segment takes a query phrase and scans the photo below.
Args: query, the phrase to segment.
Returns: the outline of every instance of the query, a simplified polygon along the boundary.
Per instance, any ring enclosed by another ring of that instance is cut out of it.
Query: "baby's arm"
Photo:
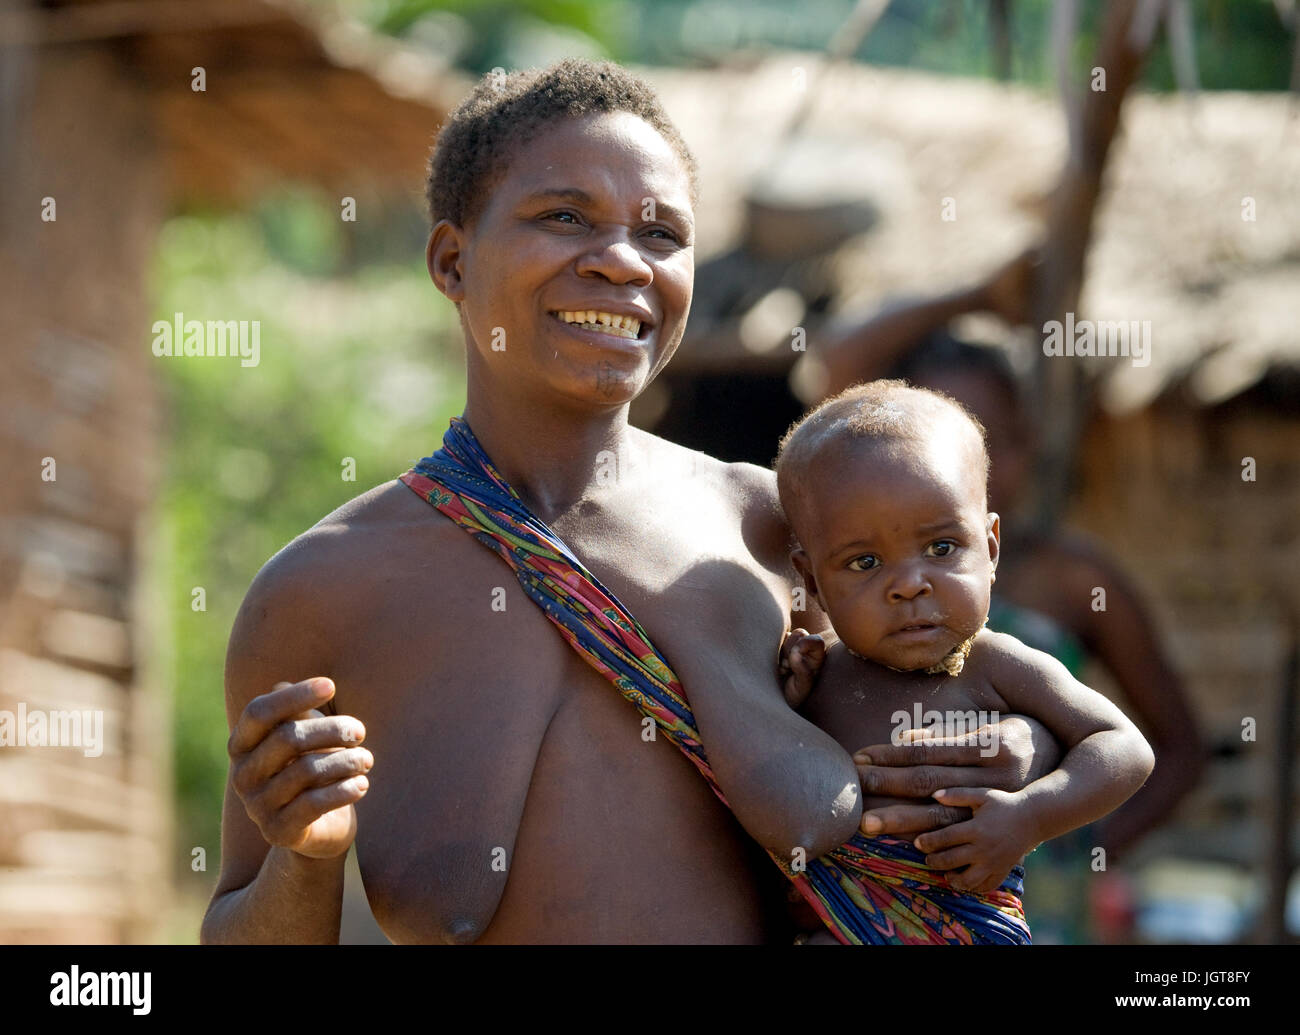
[[[1006,635],[986,632],[977,640],[982,665],[998,693],[1013,711],[1039,719],[1068,750],[1059,767],[1015,793],[967,787],[936,792],[935,798],[945,804],[975,808],[973,819],[917,838],[917,847],[928,853],[927,864],[942,869],[966,866],[966,871],[949,877],[955,887],[980,892],[995,890],[1018,859],[1038,844],[1107,815],[1140,789],[1154,767],[1154,756],[1144,737],[1112,702],[1074,679],[1059,661]]]

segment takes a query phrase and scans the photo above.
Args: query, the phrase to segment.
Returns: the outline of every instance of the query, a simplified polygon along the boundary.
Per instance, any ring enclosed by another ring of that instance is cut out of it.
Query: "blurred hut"
[[[169,688],[146,665],[152,644],[187,600],[145,601],[141,575],[151,556],[149,508],[158,484],[165,424],[156,383],[146,284],[156,234],[164,218],[184,205],[235,206],[288,179],[359,199],[387,190],[418,196],[432,135],[465,85],[429,60],[312,18],[303,8],[244,0],[88,0],[7,6],[0,16],[0,309],[4,323],[0,413],[0,713],[96,709],[104,715],[102,755],[72,747],[0,746],[0,942],[113,942],[159,938],[171,873],[189,862],[191,849],[171,841]]]
[[[1189,98],[1137,94],[1129,97],[1107,169],[1076,316],[1097,321],[1151,321],[1151,359],[1144,367],[1124,358],[1054,360],[1078,365],[1087,393],[1063,518],[1101,541],[1136,578],[1176,659],[1217,757],[1204,784],[1180,805],[1176,821],[1146,840],[1144,853],[1227,864],[1249,873],[1270,899],[1262,936],[1279,939],[1284,895],[1300,845],[1300,830],[1288,819],[1295,790],[1295,657],[1300,596],[1300,295],[1300,141],[1291,97],[1221,92]],[[687,337],[660,385],[633,409],[642,425],[731,458],[768,463],[791,416],[818,397],[816,350],[833,320],[865,316],[899,296],[937,295],[969,286],[1040,237],[1067,149],[1067,128],[1056,100],[1024,88],[853,65],[830,68],[788,161],[770,162],[784,114],[803,102],[793,84],[821,58],[789,52],[717,70],[646,70],[699,157],[703,180],[696,300]],[[1013,335],[989,317],[959,321],[960,335],[1008,347],[1023,372],[1042,359],[1043,334]],[[813,215],[850,203],[843,236],[795,228],[801,204]],[[846,158],[860,172],[827,194],[821,187],[827,163],[839,169]],[[785,227],[750,199],[757,189],[782,196]],[[806,353],[795,350],[793,326],[806,331]],[[768,227],[784,235],[785,247],[772,248]]]
[[[1070,518],[1102,539],[1144,584],[1218,755],[1209,779],[1181,806],[1182,824],[1151,839],[1165,849],[1260,872],[1266,904],[1256,936],[1281,941],[1286,894],[1300,850],[1300,829],[1294,825],[1296,654],[1300,644],[1300,393],[1300,209],[1293,192],[1300,179],[1300,138],[1287,97],[1203,94],[1193,106],[1176,99],[1134,101],[1126,144],[1112,171],[1081,309],[1091,319],[1151,321],[1151,363],[1102,360],[1079,454]]]

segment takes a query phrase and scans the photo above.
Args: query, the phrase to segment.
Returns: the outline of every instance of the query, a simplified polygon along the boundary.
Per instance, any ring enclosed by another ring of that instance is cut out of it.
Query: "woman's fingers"
[[[372,753],[357,746],[365,736],[365,728],[356,718],[344,715],[324,716],[317,708],[335,695],[335,686],[329,678],[319,677],[294,683],[279,683],[269,692],[250,701],[238,718],[228,742],[231,765],[231,783],[249,815],[268,843],[286,847],[313,857],[331,857],[345,851],[355,837],[356,815],[351,806],[367,792],[370,783],[365,775],[375,763]]]
[[[278,811],[303,791],[365,774],[374,766],[374,756],[364,747],[306,754],[296,759],[266,783],[263,790],[257,796],[256,806],[265,813]]]
[[[872,809],[864,813],[860,828],[865,835],[896,834],[913,834],[932,830],[969,819],[971,815],[970,809],[954,808],[934,803],[911,805],[890,805]]]
[[[916,735],[917,731],[903,731],[898,737],[899,743],[878,744],[862,748],[854,754],[855,762],[880,766],[897,767],[927,765],[976,767],[989,764],[996,756],[996,747],[992,745],[993,733],[984,734],[985,727],[961,736],[935,738]]]
[[[336,843],[350,844],[355,832],[355,815],[350,807],[361,799],[368,790],[369,784],[366,776],[356,776],[349,779],[307,791],[299,795],[272,817],[262,833],[269,843],[282,845],[296,851],[301,849],[313,840],[313,824],[345,808],[347,815],[340,814],[340,822],[348,828],[339,837],[325,840],[334,842],[327,847],[327,854],[337,854]]]
[[[332,681],[324,677],[316,677],[291,684],[279,683],[268,693],[254,697],[242,711],[228,740],[228,754],[233,758],[246,754],[255,748],[273,728],[303,712],[311,710],[333,697],[335,687]]]
[[[857,768],[863,792],[869,795],[909,798],[927,798],[937,790],[962,785],[979,786],[988,774],[985,770],[938,764],[901,766],[897,767],[858,764]]]
[[[243,793],[252,793],[253,789],[264,784],[296,759],[309,753],[336,748],[344,748],[361,743],[365,736],[365,727],[352,716],[324,716],[317,713],[316,717],[283,721],[267,733],[256,747],[238,760],[232,768],[236,789]]]
[[[996,890],[1005,879],[1005,874],[1001,877],[991,871],[987,867],[978,865],[968,865],[966,869],[959,873],[949,873],[948,877],[950,885],[956,890],[983,894]]]

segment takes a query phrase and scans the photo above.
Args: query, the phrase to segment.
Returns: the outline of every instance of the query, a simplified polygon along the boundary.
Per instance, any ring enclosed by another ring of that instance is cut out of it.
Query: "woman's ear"
[[[426,263],[431,278],[440,291],[452,302],[459,304],[464,299],[463,266],[463,230],[446,220],[440,220],[431,232],[426,249]]]
[[[991,581],[995,574],[1000,552],[1000,516],[996,513],[990,512],[987,519],[988,523],[987,538],[990,557],[993,570]]]
[[[822,608],[815,576],[813,572],[811,562],[803,548],[796,548],[790,555],[792,564],[802,580],[805,589],[808,595],[816,602],[818,606]]]

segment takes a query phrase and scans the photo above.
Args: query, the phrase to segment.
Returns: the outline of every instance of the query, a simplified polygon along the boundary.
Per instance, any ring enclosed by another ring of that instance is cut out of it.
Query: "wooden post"
[[[1119,128],[1121,109],[1128,92],[1137,79],[1149,51],[1164,0],[1113,0],[1107,9],[1093,66],[1105,73],[1104,88],[1085,91],[1075,119],[1067,96],[1067,117],[1071,118],[1070,148],[1062,176],[1050,198],[1041,263],[1032,295],[1032,325],[1037,335],[1050,320],[1064,321],[1066,312],[1076,311],[1094,218],[1109,150]],[[1068,493],[1075,456],[1088,404],[1088,385],[1077,362],[1050,362],[1035,348],[1037,398],[1050,420],[1044,422],[1037,491],[1037,522],[1044,530],[1057,523]]]
[[[1276,701],[1273,758],[1265,797],[1271,804],[1264,870],[1265,899],[1260,921],[1256,927],[1256,940],[1269,944],[1282,944],[1290,941],[1286,921],[1287,896],[1293,865],[1291,842],[1293,828],[1295,767],[1297,744],[1296,728],[1300,710],[1300,607],[1294,597],[1294,586],[1274,586],[1275,594],[1284,604],[1287,621],[1289,646]]]

